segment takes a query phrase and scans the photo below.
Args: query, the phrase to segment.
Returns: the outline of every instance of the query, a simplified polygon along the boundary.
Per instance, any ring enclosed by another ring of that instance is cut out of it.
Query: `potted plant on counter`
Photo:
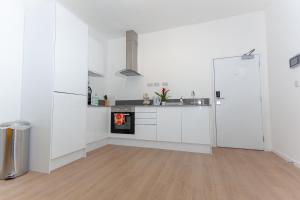
[[[170,91],[170,90],[165,89],[167,88],[162,88],[161,93],[155,92],[155,94],[159,96],[161,101],[161,105],[164,105],[162,106],[166,105],[166,103],[169,97],[168,94]]]

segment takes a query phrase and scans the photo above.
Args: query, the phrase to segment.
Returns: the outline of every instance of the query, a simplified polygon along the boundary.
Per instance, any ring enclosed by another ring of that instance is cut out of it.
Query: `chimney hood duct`
[[[138,44],[138,36],[136,32],[132,30],[126,32],[126,69],[120,71],[120,73],[126,76],[140,76],[142,75],[137,72],[138,54],[138,48],[137,50]]]

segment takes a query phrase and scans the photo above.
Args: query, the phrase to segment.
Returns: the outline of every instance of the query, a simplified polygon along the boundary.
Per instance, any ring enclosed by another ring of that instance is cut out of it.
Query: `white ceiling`
[[[118,37],[124,35],[126,30],[133,29],[140,33],[150,32],[187,25],[200,23],[255,11],[264,9],[269,0],[59,0],[65,5],[96,29],[109,37]]]

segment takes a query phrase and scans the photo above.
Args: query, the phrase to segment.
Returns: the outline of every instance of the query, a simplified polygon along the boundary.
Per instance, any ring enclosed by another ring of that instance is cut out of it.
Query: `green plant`
[[[161,100],[161,102],[166,102],[167,101],[169,97],[168,94],[170,91],[170,90],[165,89],[167,88],[162,88],[161,93],[155,92],[155,94],[159,96]]]

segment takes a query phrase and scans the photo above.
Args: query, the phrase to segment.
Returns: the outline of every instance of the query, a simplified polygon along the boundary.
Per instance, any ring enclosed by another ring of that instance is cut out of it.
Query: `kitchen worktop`
[[[153,107],[209,107],[211,106],[209,98],[201,98],[197,99],[183,99],[183,104],[178,103],[181,101],[178,99],[172,99],[168,100],[167,105],[161,106],[163,105],[157,105],[159,106],[153,105],[153,100],[152,102],[151,100],[149,105],[145,105],[143,104],[143,100],[117,100],[116,102],[116,106],[134,106]]]
[[[127,105],[129,106],[144,107],[208,107],[212,106],[210,104],[208,105],[194,104],[195,105],[191,104],[185,104],[181,105],[157,105],[159,106],[153,105]]]
[[[100,105],[98,106],[92,105],[88,105],[89,108],[100,108],[111,107],[109,106]]]

